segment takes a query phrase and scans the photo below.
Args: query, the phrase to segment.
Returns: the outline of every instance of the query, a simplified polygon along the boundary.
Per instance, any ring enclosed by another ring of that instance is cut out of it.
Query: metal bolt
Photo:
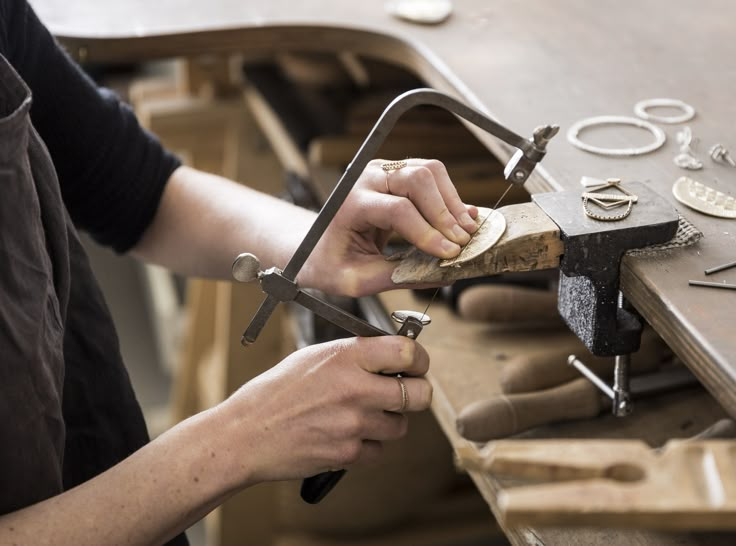
[[[721,143],[717,143],[710,149],[709,153],[711,157],[714,161],[726,163],[733,167],[736,167],[736,163],[730,155],[729,151]]]
[[[257,257],[249,253],[243,253],[236,258],[232,266],[232,274],[235,280],[242,282],[251,282],[258,279],[260,275],[260,263]]]
[[[514,177],[517,179],[515,180],[521,181],[525,179],[526,177],[526,173],[522,170],[518,170],[514,172]]]
[[[627,400],[621,400],[618,405],[615,415],[619,417],[623,417],[628,415],[632,413],[633,408],[631,403]]]

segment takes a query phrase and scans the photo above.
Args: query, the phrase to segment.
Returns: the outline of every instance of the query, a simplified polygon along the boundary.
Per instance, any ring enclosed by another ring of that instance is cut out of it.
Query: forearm
[[[314,213],[225,179],[182,166],[173,173],[164,192],[157,214],[133,253],[145,260],[162,265],[185,275],[229,279],[233,260],[241,252],[251,252],[261,260],[263,267],[278,266],[283,267],[296,248],[314,219]]]
[[[0,544],[77,546],[108,544],[150,545],[163,543],[191,525],[220,503],[239,485],[230,482],[235,475],[242,475],[240,461],[238,473],[233,471],[230,451],[220,443],[219,434],[212,433],[219,423],[218,414],[209,411],[189,419],[141,449],[119,464],[93,479],[62,494],[18,511],[0,517]]]

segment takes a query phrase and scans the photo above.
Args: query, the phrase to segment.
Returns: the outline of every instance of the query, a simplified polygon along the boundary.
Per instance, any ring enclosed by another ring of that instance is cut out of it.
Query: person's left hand
[[[374,160],[369,163],[309,258],[299,276],[300,284],[317,288],[333,293],[356,297],[400,287],[391,281],[391,274],[396,264],[385,259],[381,252],[391,233],[395,232],[424,252],[440,258],[455,257],[476,229],[477,207],[465,205],[460,199],[444,165],[438,160],[408,159],[406,167],[387,173],[381,168],[384,160]]]

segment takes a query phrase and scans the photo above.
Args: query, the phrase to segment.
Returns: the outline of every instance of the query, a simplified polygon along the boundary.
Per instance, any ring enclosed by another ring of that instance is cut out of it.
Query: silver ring
[[[633,156],[645,154],[656,150],[662,146],[666,139],[664,131],[651,123],[637,118],[625,116],[595,116],[597,117],[586,118],[577,122],[570,127],[567,133],[567,140],[576,147],[585,151],[601,155],[612,156]],[[644,146],[633,148],[625,148],[619,149],[594,146],[583,142],[578,138],[578,134],[584,129],[601,125],[630,125],[647,130],[655,136],[655,141]]]
[[[672,124],[683,123],[692,119],[695,115],[695,109],[690,105],[678,99],[664,98],[653,98],[637,102],[634,107],[634,111],[636,115],[645,120],[661,123]],[[649,113],[647,110],[653,107],[672,107],[681,109],[683,113],[679,115],[667,116],[660,116]]]
[[[402,399],[400,409],[399,407],[398,413],[403,413],[407,408],[409,404],[409,396],[407,388],[402,379],[400,375],[396,375],[395,378],[400,386]]]

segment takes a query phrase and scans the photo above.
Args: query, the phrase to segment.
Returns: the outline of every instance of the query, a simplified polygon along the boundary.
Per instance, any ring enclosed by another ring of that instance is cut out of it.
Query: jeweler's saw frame
[[[446,110],[484,130],[517,149],[504,169],[504,177],[514,184],[523,185],[536,165],[545,156],[547,143],[558,131],[560,127],[547,125],[537,128],[529,139],[520,136],[483,114],[469,107],[448,95],[432,89],[417,89],[405,93],[396,98],[384,111],[325,203],[305,237],[283,271],[275,267],[261,272],[259,260],[251,254],[240,254],[233,265],[233,276],[241,281],[259,280],[262,288],[267,295],[242,337],[243,344],[247,345],[255,341],[279,302],[295,301],[327,320],[358,336],[402,335],[416,339],[426,321],[425,314],[407,313],[398,332],[387,332],[300,289],[295,280],[302,267],[369,162],[373,159],[398,119],[409,109],[422,105],[435,106]],[[345,470],[320,473],[304,480],[301,492],[303,500],[312,503],[319,502],[341,478]]]

